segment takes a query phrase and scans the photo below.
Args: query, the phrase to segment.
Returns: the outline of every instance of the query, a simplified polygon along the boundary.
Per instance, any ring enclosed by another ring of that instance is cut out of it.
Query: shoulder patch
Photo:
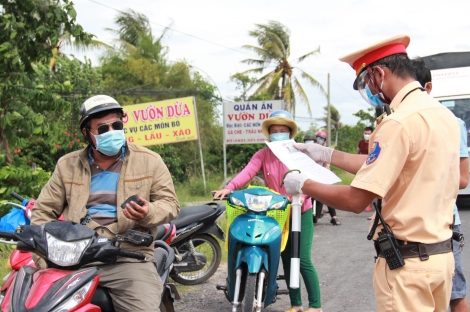
[[[374,142],[371,150],[366,161],[366,164],[369,165],[373,163],[379,156],[381,149],[379,143],[380,142]]]

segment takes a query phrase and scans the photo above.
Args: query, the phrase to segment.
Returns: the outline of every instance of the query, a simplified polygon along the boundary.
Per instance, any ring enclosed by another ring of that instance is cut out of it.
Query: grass
[[[206,187],[204,190],[204,185],[202,177],[189,177],[188,181],[181,183],[175,183],[176,193],[181,206],[181,208],[195,203],[207,202],[212,201],[212,196],[211,191],[220,189],[222,186],[223,178],[223,174],[211,174],[206,177]]]
[[[5,276],[10,272],[9,259],[11,252],[15,249],[15,245],[0,244],[0,285],[3,285],[4,281],[2,280],[4,276]]]
[[[336,167],[332,166],[331,165],[331,169],[342,181],[338,184],[345,185],[350,185],[353,179],[354,179],[354,175]]]

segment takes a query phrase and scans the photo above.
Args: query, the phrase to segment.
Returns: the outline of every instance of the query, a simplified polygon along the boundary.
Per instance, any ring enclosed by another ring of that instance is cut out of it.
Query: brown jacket
[[[180,208],[175,192],[171,175],[163,161],[159,155],[143,147],[128,143],[118,183],[117,196],[117,222],[106,226],[100,226],[96,221],[92,221],[86,225],[95,230],[101,235],[114,238],[116,234],[124,234],[130,229],[148,233],[149,231],[155,236],[158,225],[171,221],[178,215]],[[39,225],[57,219],[63,213],[65,220],[78,223],[87,213],[86,205],[90,194],[90,184],[91,180],[90,165],[86,148],[69,154],[60,158],[51,178],[41,191],[33,210],[31,223]],[[149,201],[149,211],[146,217],[139,221],[134,221],[125,217],[120,206],[130,196],[136,194]],[[153,247],[140,247],[127,243],[123,243],[121,248],[129,250],[142,252],[153,257]],[[131,259],[121,259],[127,261]]]

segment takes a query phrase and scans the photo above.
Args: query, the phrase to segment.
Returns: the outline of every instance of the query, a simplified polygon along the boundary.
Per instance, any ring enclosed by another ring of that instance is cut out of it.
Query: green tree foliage
[[[367,126],[373,127],[375,125],[376,119],[375,115],[375,111],[373,107],[371,107],[367,109],[367,111],[362,110],[362,109],[352,115],[359,118],[358,125],[360,124],[364,124]]]
[[[363,137],[363,132],[364,124],[354,126],[346,125],[341,128],[341,131],[333,130],[333,134],[338,136],[338,143],[335,148],[335,149],[346,152],[356,154],[357,152],[357,147],[359,142]]]
[[[30,76],[33,83],[40,86],[40,90],[46,90],[62,104],[50,111],[51,103],[39,101],[34,104],[38,107],[45,107],[41,112],[41,131],[35,132],[19,132],[14,138],[12,146],[12,163],[0,168],[0,193],[0,200],[10,200],[9,192],[14,191],[28,197],[37,197],[42,187],[47,181],[59,158],[67,153],[84,147],[83,138],[78,129],[78,110],[81,104],[90,93],[97,89],[102,89],[102,79],[100,71],[93,67],[90,61],[81,62],[75,59],[69,59],[64,57],[57,60],[58,72],[52,72],[48,65],[34,65],[35,73]],[[59,96],[58,93],[67,93],[74,90],[79,91],[77,95]],[[28,125],[21,123],[20,129],[28,129]],[[0,156],[0,162],[5,162]],[[26,113],[30,112],[25,109]]]
[[[242,73],[237,73],[235,74],[230,76],[230,81],[235,82],[237,86],[236,87],[237,90],[241,90],[242,91],[241,95],[234,98],[235,101],[245,101],[249,100],[247,93],[248,89],[252,86],[256,79],[252,78],[249,76]]]
[[[350,153],[357,153],[357,149],[359,141],[363,139],[363,133],[365,126],[371,126],[372,128],[375,122],[375,117],[369,112],[373,112],[374,108],[371,108],[366,111],[360,110],[352,115],[360,118],[359,122],[354,126],[346,125],[341,127],[341,130],[333,129],[333,134],[337,136],[338,140],[338,144],[336,145],[336,149]]]
[[[40,168],[33,170],[30,166],[24,165],[20,166],[5,166],[1,168],[0,173],[0,216],[4,215],[10,207],[4,207],[3,203],[7,201],[14,201],[10,195],[11,192],[15,192],[27,198],[37,198],[42,188],[49,179],[52,174]]]
[[[27,145],[32,135],[49,134],[51,123],[57,121],[47,119],[46,112],[60,112],[67,103],[52,90],[70,90],[70,85],[57,83],[50,89],[45,87],[43,82],[31,77],[35,75],[34,64],[48,64],[52,55],[51,46],[58,41],[62,31],[70,33],[77,42],[88,42],[93,36],[83,31],[82,27],[75,22],[76,13],[71,2],[67,0],[58,1],[38,0],[28,0],[16,1],[0,0],[1,11],[0,20],[0,80],[0,139],[5,162],[10,165],[13,161],[9,142],[14,142],[19,149]]]
[[[249,32],[249,35],[257,40],[259,46],[248,45],[242,46],[250,50],[259,56],[259,59],[247,59],[242,62],[250,65],[255,64],[258,68],[250,69],[241,74],[245,75],[248,73],[263,74],[252,84],[258,86],[253,95],[256,96],[263,95],[267,95],[272,99],[284,99],[286,109],[295,115],[297,102],[302,102],[306,105],[311,115],[311,109],[309,100],[299,80],[294,74],[294,70],[298,72],[303,79],[326,96],[326,92],[319,82],[309,74],[300,68],[296,66],[289,60],[290,54],[290,32],[288,28],[280,23],[275,21],[271,21],[267,24],[257,24],[254,30]],[[296,59],[293,63],[299,63],[312,56],[320,53],[320,47]],[[267,70],[266,74],[262,73]]]
[[[230,175],[236,174],[242,170],[248,163],[254,154],[261,149],[267,147],[266,144],[236,144],[232,145],[227,145],[227,151],[226,149],[227,157],[227,173]]]

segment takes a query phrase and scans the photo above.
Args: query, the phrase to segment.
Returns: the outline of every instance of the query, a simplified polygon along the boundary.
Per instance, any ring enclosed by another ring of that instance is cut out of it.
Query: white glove
[[[308,179],[307,175],[294,171],[287,174],[284,179],[284,185],[287,193],[291,195],[303,194],[302,193],[302,188],[304,184],[304,182]]]
[[[311,144],[297,143],[292,146],[308,155],[311,159],[318,163],[322,165],[324,162],[329,163],[331,162],[332,152],[333,154],[333,149],[331,148],[322,146],[318,144]]]

